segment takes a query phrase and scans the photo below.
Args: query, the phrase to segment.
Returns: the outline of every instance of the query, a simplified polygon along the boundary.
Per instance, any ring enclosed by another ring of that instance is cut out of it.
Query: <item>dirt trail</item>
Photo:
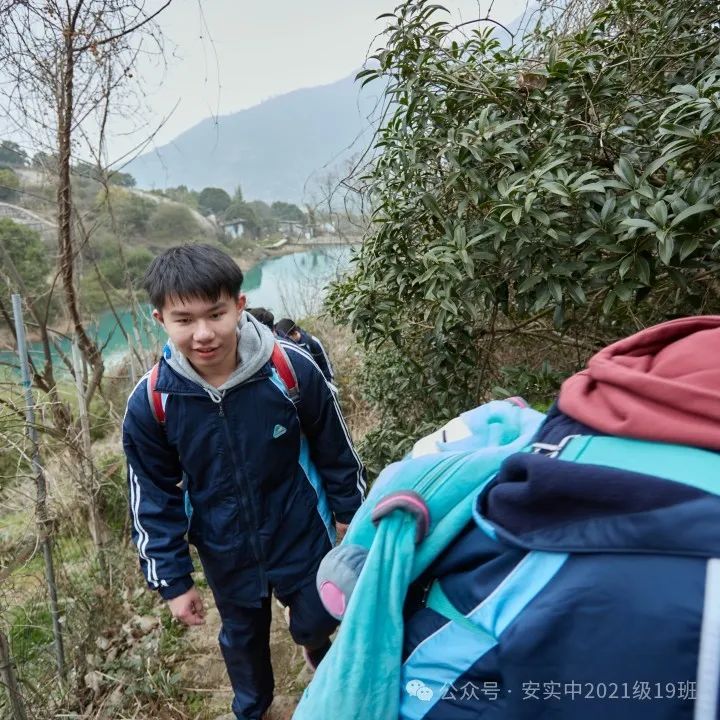
[[[209,592],[203,590],[203,598],[209,605],[205,626],[191,629],[186,637],[191,652],[177,669],[183,678],[185,687],[207,694],[208,700],[206,709],[208,718],[224,717],[229,711],[232,698],[232,692],[217,640],[220,627],[220,619]],[[311,677],[305,666],[300,648],[293,643],[280,608],[273,600],[273,616],[270,640],[272,659],[275,677],[275,697],[268,720],[290,720],[301,694]]]

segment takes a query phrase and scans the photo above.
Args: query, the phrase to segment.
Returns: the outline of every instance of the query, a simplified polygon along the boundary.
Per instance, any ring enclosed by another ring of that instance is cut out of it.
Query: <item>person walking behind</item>
[[[328,383],[334,383],[334,375],[330,359],[321,342],[316,336],[312,335],[298,326],[294,321],[288,318],[283,318],[275,324],[275,332],[278,337],[289,340],[305,350],[311,356],[322,372]]]

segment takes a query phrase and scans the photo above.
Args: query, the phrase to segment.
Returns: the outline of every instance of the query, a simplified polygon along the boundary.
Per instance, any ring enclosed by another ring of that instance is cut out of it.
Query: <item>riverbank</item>
[[[360,244],[361,237],[348,237],[342,240],[332,234],[303,240],[290,240],[279,247],[261,246],[255,246],[242,254],[234,257],[243,272],[247,273],[253,267],[264,260],[280,257],[323,247],[340,246],[346,245],[350,246]]]
[[[272,247],[254,246],[241,254],[234,257],[243,272],[247,276],[253,268],[266,261],[286,256],[327,248],[336,248],[340,246],[356,244],[360,242],[359,238],[350,238],[341,243],[336,236],[327,235],[307,240],[297,240],[289,241],[278,247]],[[0,352],[15,352],[15,342],[14,337],[9,327],[4,324],[0,326]],[[72,325],[67,322],[58,322],[53,325],[56,337],[70,337],[72,333]],[[41,339],[39,333],[35,327],[27,326],[27,338],[30,343],[39,343]],[[116,298],[116,308],[122,308],[129,303],[121,298]],[[83,318],[86,326],[91,324],[97,316]],[[30,318],[26,314],[26,322]],[[252,279],[248,278],[249,284]]]

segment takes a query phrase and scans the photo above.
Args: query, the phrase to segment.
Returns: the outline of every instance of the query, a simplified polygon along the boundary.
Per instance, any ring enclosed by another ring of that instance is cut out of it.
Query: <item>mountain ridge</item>
[[[353,75],[330,84],[299,89],[273,97],[249,108],[225,115],[204,119],[168,143],[131,161],[123,170],[132,174],[141,188],[154,189],[184,185],[197,190],[210,186],[221,187],[232,193],[239,184],[245,198],[267,201],[282,200],[297,202],[308,200],[321,176],[338,169],[355,153],[362,151],[369,140],[372,126],[368,119],[377,100],[367,86],[361,93]]]

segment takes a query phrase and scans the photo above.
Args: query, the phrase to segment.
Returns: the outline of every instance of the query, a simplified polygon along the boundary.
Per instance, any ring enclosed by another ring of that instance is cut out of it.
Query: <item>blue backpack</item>
[[[318,571],[317,587],[328,612],[343,620],[336,640],[305,693],[293,718],[303,720],[337,716],[350,720],[373,718],[423,718],[429,707],[429,700],[445,690],[452,681],[450,654],[465,652],[458,645],[433,647],[427,654],[433,665],[421,683],[403,665],[404,604],[410,583],[418,579],[469,523],[477,496],[490,484],[506,458],[517,452],[532,452],[576,463],[605,466],[679,482],[719,495],[720,458],[714,453],[683,446],[599,436],[567,436],[559,446],[531,442],[545,416],[515,400],[491,402],[457,418],[435,434],[417,443],[411,455],[383,471],[352,523],[344,541],[325,558]],[[533,597],[527,588],[549,583],[568,556],[563,553],[531,551],[489,602],[478,617],[468,617],[454,607],[437,582],[432,584],[425,604],[458,629],[455,635],[470,634],[474,648],[483,643],[484,653],[496,646],[503,631]],[[720,662],[720,611],[704,615],[697,678],[696,718],[715,718]],[[720,584],[720,561],[709,560],[707,585]],[[483,530],[493,538],[495,530],[488,522]],[[720,605],[720,596],[712,602],[705,605]]]
[[[410,583],[419,577],[471,519],[474,497],[496,473],[505,458],[527,446],[545,416],[517,400],[490,402],[457,418],[435,434],[417,443],[409,458],[390,466],[377,478],[368,497],[358,511],[342,544],[328,554],[318,570],[317,587],[328,612],[343,620],[337,639],[318,669],[294,716],[295,720],[314,720],[336,716],[344,718],[397,718],[399,712],[404,601]],[[359,657],[370,661],[357,663]]]

